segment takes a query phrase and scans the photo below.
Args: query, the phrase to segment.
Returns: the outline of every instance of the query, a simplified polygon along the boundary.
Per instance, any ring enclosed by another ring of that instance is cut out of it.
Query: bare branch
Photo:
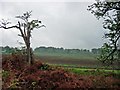
[[[45,25],[42,25],[36,28],[47,27]]]
[[[20,28],[16,25],[14,25],[7,27],[7,25],[8,25],[12,22],[10,22],[6,20],[2,19],[0,22],[0,28],[9,29],[14,28],[18,28],[16,29]]]
[[[20,22],[18,20],[19,29],[24,40],[26,45],[27,45],[27,39],[23,32],[23,30],[21,28]]]
[[[16,26],[5,27],[7,26],[0,26],[0,28],[9,29],[13,28],[17,28],[18,30],[19,27],[15,25]]]
[[[26,22],[28,22],[28,18],[30,18],[31,14],[32,11],[28,11],[30,12],[26,12],[22,14],[24,15],[20,16],[17,16],[15,17],[23,20]]]
[[[27,34],[26,36],[25,26],[25,22],[23,26],[24,28],[24,34],[26,38]]]
[[[2,19],[0,22],[1,23],[0,26],[5,26],[11,23],[12,22],[10,22],[7,20]]]
[[[18,34],[18,36],[22,37],[22,35]]]

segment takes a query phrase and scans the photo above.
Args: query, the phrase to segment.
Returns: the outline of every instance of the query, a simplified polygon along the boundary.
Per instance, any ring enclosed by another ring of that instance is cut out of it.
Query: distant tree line
[[[88,54],[92,53],[93,54],[100,54],[100,48],[94,48],[90,50],[84,49],[65,49],[61,47],[62,48],[48,47],[38,47],[34,49],[34,52],[40,52],[45,53],[43,52],[54,53],[62,53],[75,54],[79,53],[84,54]]]
[[[65,49],[61,47],[62,48],[50,47],[45,47],[41,46],[43,47],[38,47],[34,49],[34,53],[62,53],[75,54],[79,53],[84,54],[90,54],[88,53],[96,54],[100,54],[100,48],[94,48],[90,50],[84,49]],[[9,54],[23,51],[25,49],[23,48],[20,49],[16,47],[15,48],[7,46],[3,47],[0,47],[2,54]]]
[[[37,49],[36,47],[34,51],[37,52],[50,52],[63,53],[78,53],[82,51],[83,52],[89,52],[89,50],[83,49],[85,50],[73,49],[65,49],[61,47],[62,48],[49,47],[38,47]]]
[[[25,52],[25,50],[26,49],[22,48],[21,49],[16,47],[12,48],[14,47],[4,46],[6,47],[0,47],[1,53],[4,54],[13,54],[18,53],[25,54],[22,52]]]

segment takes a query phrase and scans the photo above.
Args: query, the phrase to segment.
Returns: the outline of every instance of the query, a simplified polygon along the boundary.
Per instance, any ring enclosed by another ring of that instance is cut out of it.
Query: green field
[[[119,77],[120,77],[120,70],[114,70],[100,69],[93,69],[83,68],[85,69],[81,68],[65,68],[66,70],[80,75],[101,75],[106,76],[115,75]]]
[[[113,76],[117,78],[120,78],[120,70],[114,70],[110,68],[107,68],[103,67],[99,68],[95,67],[97,68],[87,67],[78,67],[75,65],[71,65],[61,64],[57,65],[59,64],[50,64],[51,66],[59,68],[63,68],[65,70],[69,72],[74,73],[78,75],[82,75],[95,76],[105,76],[105,77],[109,76]]]

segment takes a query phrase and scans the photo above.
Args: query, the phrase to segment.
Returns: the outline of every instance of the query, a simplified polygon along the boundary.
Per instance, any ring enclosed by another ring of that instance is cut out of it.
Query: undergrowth
[[[56,67],[45,64],[39,61],[36,61],[32,64],[34,65],[29,66],[26,61],[24,57],[24,56],[19,55],[15,54],[16,55],[3,56],[2,61],[3,59],[2,64],[3,68],[2,73],[2,81],[3,81],[2,85],[2,89],[4,90],[8,89],[12,89],[16,88],[24,90],[37,90],[35,89],[42,90],[55,90],[62,89],[66,90],[67,89],[71,89],[75,88],[77,89],[82,88],[86,89],[91,88],[116,88],[116,89],[120,88],[120,79],[117,79],[112,76],[95,76],[91,74],[91,75],[80,74],[78,75],[71,72],[67,71],[63,68]],[[88,72],[87,70],[86,72]]]

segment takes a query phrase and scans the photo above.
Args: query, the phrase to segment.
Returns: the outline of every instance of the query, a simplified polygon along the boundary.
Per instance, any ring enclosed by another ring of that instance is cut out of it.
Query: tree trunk
[[[31,64],[31,60],[30,51],[30,47],[27,47],[27,61],[29,64],[30,66]]]
[[[27,33],[28,37],[27,35],[27,46],[26,44],[27,48],[27,60],[30,66],[32,63],[32,58],[31,54],[32,56],[31,52],[32,54],[32,49],[30,47],[30,30],[28,30]]]
[[[34,61],[33,58],[33,53],[32,48],[28,47],[27,48],[27,63],[28,61],[29,65],[32,65]]]
[[[120,48],[118,51],[118,58],[120,61]]]
[[[118,51],[118,67],[120,70],[120,48]]]
[[[34,60],[33,55],[33,51],[31,47],[30,50],[30,56],[31,60],[30,63],[33,64]]]

